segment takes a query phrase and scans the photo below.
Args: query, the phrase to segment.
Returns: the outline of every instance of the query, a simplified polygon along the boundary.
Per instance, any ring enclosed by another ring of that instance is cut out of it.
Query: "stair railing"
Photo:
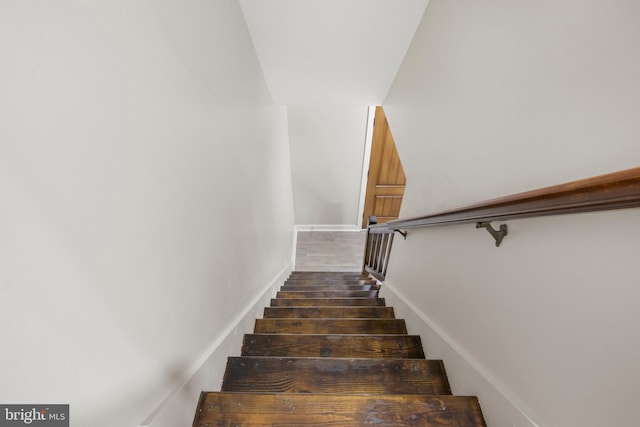
[[[399,230],[406,239],[407,233],[400,230],[416,228],[471,223],[475,223],[477,228],[485,228],[495,240],[498,247],[509,231],[505,223],[497,230],[492,227],[491,222],[534,217],[611,210],[640,207],[640,167],[525,192],[486,201],[450,210],[407,219],[400,219],[381,224],[370,224],[368,228],[363,270],[380,280],[384,280],[386,274],[394,233]]]
[[[394,237],[396,231],[401,233],[406,237],[406,233],[399,230],[391,228],[386,224],[378,224],[375,216],[368,217],[368,223],[365,248],[363,267],[363,271],[370,274],[382,282],[385,277]]]

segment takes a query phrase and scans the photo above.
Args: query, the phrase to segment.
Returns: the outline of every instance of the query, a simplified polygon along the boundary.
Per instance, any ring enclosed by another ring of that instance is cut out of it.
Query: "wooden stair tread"
[[[303,285],[311,284],[342,285],[375,284],[378,283],[374,280],[368,279],[325,279],[303,278],[305,279],[294,278],[296,279],[288,279],[283,283],[286,285],[292,284]]]
[[[361,291],[376,290],[380,288],[376,285],[369,284],[359,285],[344,285],[340,284],[334,285],[318,284],[313,285],[285,285],[280,287],[281,291],[347,291]]]
[[[245,335],[241,355],[246,356],[304,357],[342,357],[365,358],[412,358],[425,359],[420,337],[416,335],[344,335],[311,334],[307,335],[297,334],[265,334],[256,333]]]
[[[408,334],[404,319],[293,319],[289,318],[279,319],[257,319],[255,323],[254,333],[268,333],[275,334],[279,333],[316,334]]]
[[[348,297],[375,298],[378,294],[378,290],[360,291],[349,291],[330,290],[326,291],[278,291],[275,298],[328,298],[335,297],[333,298]]]
[[[285,283],[297,283],[301,284],[310,283],[325,283],[330,284],[335,283],[350,284],[379,283],[376,279],[372,278],[356,277],[334,277],[330,278],[326,277],[317,277],[290,277],[285,280]]]
[[[223,426],[337,426],[346,427],[368,425],[389,426],[480,427],[486,426],[476,397],[452,396],[442,360],[426,360],[419,335],[408,335],[404,319],[395,319],[393,308],[385,306],[385,299],[377,297],[380,284],[364,273],[342,272],[293,272],[264,311],[264,318],[255,320],[254,333],[244,335],[240,357],[228,357],[221,392],[202,392],[193,426],[203,427]]]
[[[301,276],[313,276],[318,275],[324,277],[342,276],[357,277],[369,277],[368,273],[359,272],[351,271],[303,271],[297,270],[291,272],[290,276],[296,277]]]
[[[200,409],[193,425],[199,427],[219,425],[266,426],[282,425],[293,426],[336,426],[347,427],[368,425],[387,426],[434,426],[481,427],[485,425],[477,398],[464,396],[390,395],[365,396],[359,395],[274,394],[248,393],[211,392],[201,395]]]
[[[393,307],[357,307],[353,306],[341,307],[328,307],[324,306],[314,307],[297,307],[266,307],[264,310],[264,318],[395,318]]]
[[[352,359],[330,358],[285,358],[263,357],[229,357],[221,391],[248,392],[326,393],[379,394],[420,394],[443,395],[451,393],[442,361],[438,360],[412,359]]]
[[[284,307],[288,306],[303,307],[315,307],[360,306],[385,306],[385,298],[377,298],[355,297],[319,298],[285,298],[271,299],[270,306],[273,307]]]

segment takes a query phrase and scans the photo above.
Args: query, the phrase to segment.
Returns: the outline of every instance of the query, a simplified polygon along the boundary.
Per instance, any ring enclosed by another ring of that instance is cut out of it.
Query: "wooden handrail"
[[[403,229],[470,223],[476,223],[476,228],[482,227],[487,229],[496,240],[497,247],[507,233],[507,226],[503,224],[497,231],[488,224],[492,221],[565,214],[631,208],[640,207],[640,167],[512,195],[442,212],[406,219],[401,219],[380,224],[371,224],[368,228],[363,270],[373,275],[380,280],[384,280],[389,259],[394,232]]]
[[[406,219],[401,219],[371,226],[371,228],[402,229],[469,223],[487,222],[512,219],[565,214],[640,207],[640,167],[622,171],[512,195],[442,212]]]

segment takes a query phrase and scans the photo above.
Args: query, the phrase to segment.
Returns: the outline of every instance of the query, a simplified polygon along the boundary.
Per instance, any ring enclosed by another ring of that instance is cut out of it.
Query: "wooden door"
[[[370,162],[368,174],[368,179],[363,217],[363,229],[367,226],[369,216],[375,215],[381,224],[398,218],[406,183],[406,179],[402,165],[390,130],[382,107],[376,107]]]

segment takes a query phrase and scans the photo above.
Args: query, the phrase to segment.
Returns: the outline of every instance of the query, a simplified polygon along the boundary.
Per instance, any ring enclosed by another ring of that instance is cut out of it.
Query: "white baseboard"
[[[297,229],[295,225],[292,234],[293,236],[291,262],[291,270],[294,271],[296,270],[296,264],[297,244]]]
[[[245,309],[237,315],[225,330],[212,342],[208,348],[179,380],[174,388],[147,418],[140,427],[170,427],[178,425],[192,425],[199,394],[203,390],[219,390],[227,357],[239,352],[242,343],[243,335],[251,330],[256,318],[261,317],[264,307],[268,306],[270,300],[292,270],[292,263],[288,263],[252,301],[248,303]]]
[[[353,232],[364,231],[355,225],[337,225],[296,225],[295,228],[296,232],[303,231],[301,232],[312,231],[336,231]]]
[[[388,306],[393,306],[398,318],[405,318],[408,328],[421,336],[428,358],[443,359],[453,392],[459,395],[477,395],[487,424],[493,427],[543,427],[542,423],[533,421],[541,419],[518,398],[484,366],[425,314],[421,311],[390,282],[385,281],[381,289],[380,296],[385,298]]]

